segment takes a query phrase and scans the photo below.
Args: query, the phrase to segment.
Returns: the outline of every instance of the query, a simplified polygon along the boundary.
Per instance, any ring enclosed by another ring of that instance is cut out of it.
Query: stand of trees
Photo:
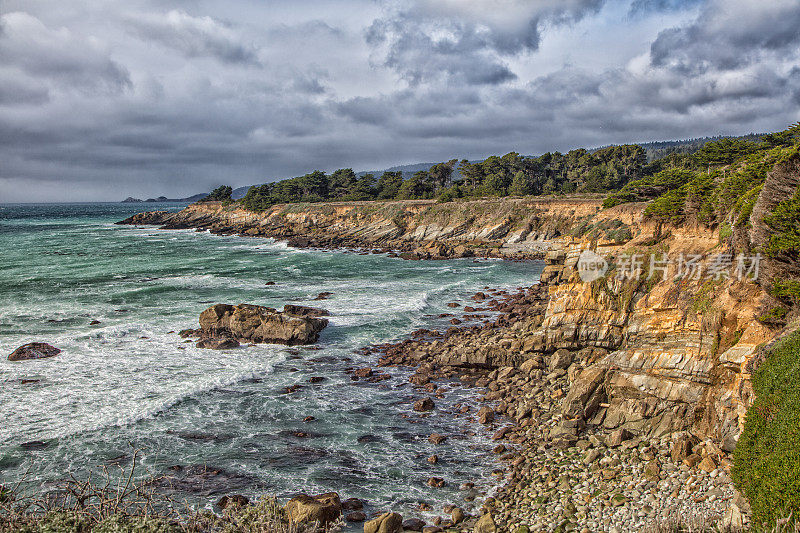
[[[446,201],[461,198],[570,194],[575,193],[611,193],[605,203],[606,207],[633,201],[645,201],[664,196],[652,210],[665,218],[674,218],[676,210],[687,204],[704,204],[703,196],[714,188],[714,182],[727,178],[721,168],[750,157],[757,157],[765,150],[788,146],[797,141],[799,127],[795,125],[785,131],[758,136],[752,135],[741,138],[727,138],[701,143],[703,139],[679,142],[681,151],[666,151],[665,156],[648,162],[648,151],[642,145],[624,145],[604,147],[597,150],[576,149],[567,153],[551,152],[535,157],[522,156],[515,152],[500,156],[492,156],[478,163],[455,159],[436,164],[405,179],[402,172],[385,172],[378,178],[372,174],[357,175],[352,169],[340,169],[330,174],[320,171],[251,188],[240,202],[246,208],[257,212],[279,203],[408,199],[436,199]],[[747,178],[747,183],[736,189],[741,193],[746,193],[751,183],[760,180]],[[225,193],[220,189],[214,191],[208,199]]]
[[[646,152],[637,145],[610,146],[593,152],[582,149],[570,151],[566,154],[555,152],[536,157],[526,157],[514,152],[501,156],[492,156],[478,163],[455,159],[436,164],[426,171],[418,171],[405,180],[401,172],[385,172],[378,179],[372,174],[358,175],[351,169],[340,169],[330,174],[318,171],[294,178],[252,187],[241,201],[250,210],[262,210],[278,203],[404,199],[437,199],[444,201],[460,198],[491,196],[558,194],[578,192],[592,192],[599,193],[617,189],[631,180],[641,178],[646,165]]]

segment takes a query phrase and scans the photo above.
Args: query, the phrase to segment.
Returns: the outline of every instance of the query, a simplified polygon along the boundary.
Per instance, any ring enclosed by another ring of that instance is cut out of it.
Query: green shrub
[[[782,253],[787,253],[797,255],[800,251],[800,189],[798,189],[793,197],[778,204],[768,216],[764,217],[764,221],[773,231],[766,246],[766,253],[773,257]]]
[[[800,332],[795,332],[771,349],[765,361],[753,375],[753,385],[756,396],[754,403],[748,411],[744,429],[734,454],[733,479],[736,485],[748,498],[752,507],[753,519],[756,524],[765,527],[772,527],[776,521],[792,515],[795,521],[800,513]]]

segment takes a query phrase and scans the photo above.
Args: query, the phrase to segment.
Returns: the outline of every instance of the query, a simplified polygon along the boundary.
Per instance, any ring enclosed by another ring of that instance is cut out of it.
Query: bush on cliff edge
[[[773,348],[765,361],[753,375],[753,384],[756,397],[752,407],[748,410],[744,429],[734,454],[733,478],[736,485],[747,497],[751,504],[754,523],[769,527],[774,526],[776,520],[791,516],[796,523],[800,514],[800,331],[796,331]]]

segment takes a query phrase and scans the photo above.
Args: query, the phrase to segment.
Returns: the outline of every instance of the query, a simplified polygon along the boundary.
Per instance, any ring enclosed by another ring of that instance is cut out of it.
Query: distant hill
[[[760,134],[750,133],[750,134],[739,136],[720,136],[704,137],[681,140],[658,141],[641,143],[629,143],[638,145],[646,150],[648,161],[652,161],[664,157],[673,153],[692,154],[703,148],[707,143],[724,139],[731,139],[744,140],[754,142],[758,142],[764,134]],[[590,150],[591,153],[611,145],[595,148]]]
[[[206,197],[209,193],[200,193],[189,197],[177,199],[171,199],[164,196],[160,196],[156,198],[149,198],[145,200],[129,197],[122,201],[122,203],[194,203]]]

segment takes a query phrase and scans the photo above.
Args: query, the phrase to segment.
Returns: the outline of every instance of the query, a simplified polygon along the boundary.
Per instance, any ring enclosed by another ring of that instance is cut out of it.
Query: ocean
[[[25,481],[25,490],[44,491],[71,474],[79,478],[104,467],[126,468],[135,449],[141,458],[135,474],[139,480],[176,471],[170,467],[210,467],[227,472],[225,486],[177,487],[175,496],[198,508],[209,508],[222,494],[271,495],[286,498],[297,492],[339,492],[342,498],[363,498],[369,511],[391,509],[409,516],[429,517],[416,509],[423,500],[439,512],[444,502],[469,507],[470,496],[458,487],[467,480],[488,491],[496,481],[490,473],[497,465],[488,433],[448,413],[456,402],[473,403],[474,392],[450,382],[434,416],[421,417],[410,408],[422,394],[408,383],[409,370],[388,369],[394,378],[376,385],[352,381],[345,368],[371,366],[376,362],[354,351],[369,344],[399,340],[421,326],[445,329],[450,325],[436,315],[451,311],[446,302],[463,299],[486,286],[514,289],[537,282],[542,264],[493,260],[404,261],[381,254],[293,249],[270,239],[218,236],[191,230],[165,231],[150,227],[117,226],[113,223],[144,210],[179,210],[175,204],[107,204],[0,204],[0,485]],[[287,303],[322,306],[331,312],[330,325],[322,333],[317,350],[266,345],[223,351],[200,350],[177,335],[178,330],[196,327],[200,312],[214,303],[250,303],[280,308]],[[19,345],[35,341],[48,342],[63,352],[47,360],[9,362],[6,357]],[[426,439],[434,431],[450,436],[447,444],[435,446]],[[425,485],[429,476],[443,477],[449,484],[439,489]],[[312,301],[323,290],[334,294],[325,301]],[[285,395],[281,389],[301,383],[299,391]],[[425,458],[438,453],[441,462],[430,466]]]

